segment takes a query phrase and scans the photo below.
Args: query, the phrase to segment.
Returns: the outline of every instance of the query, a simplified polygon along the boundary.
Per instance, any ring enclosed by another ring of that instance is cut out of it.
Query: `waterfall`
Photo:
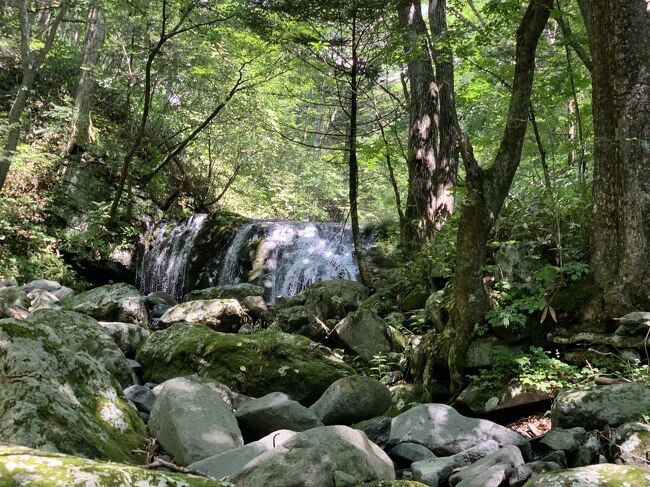
[[[250,282],[264,287],[266,302],[273,303],[280,297],[286,298],[295,295],[308,286],[319,281],[341,279],[358,280],[358,270],[354,253],[351,226],[342,224],[263,220],[255,220],[233,228],[226,240],[222,240],[218,245],[211,242],[207,249],[196,237],[203,228],[206,235],[210,234],[213,223],[206,224],[206,215],[195,215],[177,224],[169,222],[157,225],[154,230],[155,237],[141,258],[138,270],[138,284],[142,292],[163,291],[180,298],[195,287],[188,284],[188,273],[192,274],[191,283],[196,284],[195,274],[207,276],[198,287]],[[195,260],[197,253],[201,255],[201,268],[188,271],[188,260]],[[371,238],[366,238],[365,247],[372,244]],[[192,245],[198,248],[192,252]]]
[[[193,244],[206,219],[207,214],[195,214],[179,223],[169,222],[162,222],[155,227],[155,239],[144,251],[139,263],[136,284],[143,293],[147,294],[154,291],[163,291],[175,297],[181,297],[186,291],[186,271],[190,252]]]

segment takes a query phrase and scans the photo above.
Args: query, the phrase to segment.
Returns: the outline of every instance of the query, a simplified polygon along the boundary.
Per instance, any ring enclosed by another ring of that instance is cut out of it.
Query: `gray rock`
[[[540,440],[540,444],[551,450],[562,450],[566,452],[575,452],[586,440],[586,431],[581,427],[575,427],[570,429],[554,428],[547,432]]]
[[[24,292],[29,293],[37,289],[49,292],[53,292],[58,290],[62,288],[61,284],[55,281],[43,279],[38,280],[34,280],[30,282],[23,286]]]
[[[496,348],[505,346],[505,343],[500,339],[496,337],[478,337],[471,342],[466,353],[466,366],[471,368],[478,367],[484,367],[491,366],[495,354]]]
[[[147,413],[150,413],[156,401],[156,397],[149,388],[139,385],[133,385],[124,389],[124,396],[134,403],[139,411]]]
[[[333,334],[348,348],[362,357],[368,362],[376,355],[389,352],[393,349],[393,344],[391,340],[389,327],[385,320],[384,320],[372,310],[363,308],[349,314],[335,326]]]
[[[387,445],[390,435],[391,426],[393,418],[384,416],[382,417],[378,417],[359,423],[354,427],[364,432],[370,441],[383,448]]]
[[[136,378],[141,379],[143,374],[144,370],[141,364],[135,360],[131,359],[127,359],[127,362],[132,371],[132,375],[135,375]]]
[[[105,330],[126,356],[134,356],[140,346],[144,343],[151,333],[149,330],[139,325],[131,323],[111,322],[99,322],[100,326]]]
[[[576,426],[583,426],[586,430],[601,429],[606,425],[617,427],[628,421],[632,420],[650,409],[650,386],[639,383],[624,383],[611,385],[593,386],[584,390],[573,390],[560,393],[554,402],[551,411],[551,418],[554,427],[570,428]]]
[[[451,456],[420,461],[412,464],[411,469],[413,473],[413,478],[418,481],[430,486],[445,485],[450,477],[456,469],[467,466],[499,450],[499,446],[493,439],[486,442]]]
[[[274,432],[283,429],[295,431],[303,431],[324,425],[319,418],[311,411],[299,403],[292,400],[284,393],[276,392],[247,402],[238,409],[235,414],[241,430],[246,441],[254,441]]]
[[[246,487],[260,486],[269,487],[286,487],[291,485],[305,487],[335,487],[335,472],[340,471],[354,478],[357,483],[376,480],[395,480],[394,467],[389,457],[376,445],[369,441],[363,432],[343,426],[326,426],[298,433],[283,444],[259,456],[247,464],[244,470],[237,475],[233,480],[237,486]]]
[[[241,304],[248,313],[251,316],[256,319],[260,318],[268,309],[263,296],[246,296],[239,300]]]
[[[527,405],[549,400],[553,397],[548,391],[536,388],[530,385],[525,385],[517,383],[507,385],[496,391],[489,390],[487,391],[479,386],[471,384],[465,389],[461,393],[457,399],[455,404],[466,408],[475,414],[482,414],[489,411],[494,411]]]
[[[79,294],[71,298],[68,304],[74,311],[91,316],[97,320],[135,323],[147,326],[149,319],[149,314],[146,302],[147,298],[141,295],[134,286],[123,283],[118,283],[99,287]]]
[[[568,464],[565,452],[561,450],[557,450],[550,453],[541,458],[541,462],[552,463],[562,466],[562,468],[567,468]]]
[[[155,291],[148,294],[147,297],[151,298],[155,298],[161,300],[160,305],[163,301],[167,306],[172,307],[180,303],[176,300],[173,296],[168,293],[161,291]]]
[[[503,481],[509,478],[516,468],[524,465],[524,460],[519,449],[513,445],[508,445],[493,453],[464,468],[450,477],[449,482],[450,486],[467,487],[473,486],[480,487],[499,487]]]
[[[179,464],[187,465],[197,461],[243,445],[243,439],[235,418],[229,406],[208,386],[186,378],[177,378],[164,382],[151,413],[149,428],[152,434],[156,436],[161,446],[174,457]]]
[[[392,448],[388,453],[388,456],[393,460],[397,467],[410,467],[415,462],[436,458],[434,454],[424,446],[414,443],[401,443]]]
[[[522,487],[533,474],[533,470],[528,464],[517,466],[511,474],[508,480],[508,487]]]
[[[572,465],[574,467],[588,466],[589,465],[598,463],[600,451],[600,443],[595,436],[590,436],[583,445],[579,447]]]
[[[245,298],[250,297],[259,297],[264,296],[265,292],[264,287],[248,283],[238,283],[236,284],[221,285],[192,291],[184,296],[183,302],[198,300],[230,299],[234,299],[240,302]]]
[[[96,320],[76,312],[50,309],[43,309],[35,312],[28,320],[32,323],[38,323],[46,325],[52,328],[72,350],[84,352],[97,359],[118,381],[122,387],[128,387],[137,381],[124,354]]]
[[[227,386],[212,379],[200,376],[195,374],[193,375],[189,375],[184,377],[185,380],[193,382],[197,384],[206,386],[219,396],[231,409],[231,410],[236,409],[235,393]],[[164,383],[158,384],[152,384],[151,391],[157,397],[162,390]]]
[[[297,433],[287,430],[280,430],[270,434],[259,440],[231,450],[226,451],[217,455],[209,457],[189,465],[189,467],[214,478],[220,479],[226,477],[232,477],[241,472],[250,461],[273,448],[280,446]]]
[[[614,333],[616,335],[636,337],[641,336],[645,336],[650,328],[650,312],[633,312],[624,316],[619,319],[619,326]]]
[[[530,446],[526,439],[517,433],[490,421],[466,417],[461,415],[451,407],[443,404],[424,404],[415,407],[394,418],[392,422],[389,444],[393,445],[404,442],[413,442],[422,444],[431,450],[437,455],[453,455],[489,440],[494,440],[501,446],[514,445],[520,448],[525,457],[530,457]]]
[[[41,309],[56,309],[60,307],[60,302],[58,298],[50,292],[40,289],[36,289],[29,292],[27,296],[30,301],[30,306],[27,310],[31,313]]]
[[[526,487],[563,487],[567,486],[574,487],[617,487],[621,486],[640,487],[650,486],[650,469],[639,467],[608,464],[601,464],[584,467],[546,473],[533,476],[526,485]]]
[[[154,319],[159,319],[172,307],[167,304],[155,304],[152,309],[151,312],[151,318]]]
[[[74,290],[68,287],[63,286],[59,289],[54,291],[51,291],[52,294],[57,297],[58,300],[62,302],[74,296],[75,294]]]
[[[17,286],[10,286],[8,287],[0,287],[0,318],[7,317],[20,319],[24,319],[28,314],[27,310],[31,303],[23,289]]]
[[[613,438],[614,450],[615,457],[619,459],[626,465],[634,465],[642,467],[646,467],[650,466],[650,425],[643,423],[634,422],[627,423],[618,428]]]
[[[165,327],[180,322],[205,324],[217,331],[226,332],[237,332],[241,326],[251,322],[251,319],[239,303],[239,302],[233,299],[216,299],[212,300],[196,300],[182,303],[171,308],[159,319],[159,325]]]
[[[387,387],[377,380],[360,375],[341,378],[330,385],[319,399],[309,409],[326,425],[332,425],[339,424],[348,425],[378,416],[387,411],[391,404],[391,394]]]
[[[554,462],[538,461],[533,461],[535,462],[530,462],[525,465],[530,468],[533,474],[538,474],[560,470],[564,469],[567,467]]]
[[[425,305],[426,318],[432,323],[435,329],[439,332],[444,331],[446,324],[443,318],[444,302],[444,292],[442,289],[431,294],[427,299]]]

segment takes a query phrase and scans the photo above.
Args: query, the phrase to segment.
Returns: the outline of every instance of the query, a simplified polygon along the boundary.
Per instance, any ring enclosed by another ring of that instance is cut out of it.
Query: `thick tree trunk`
[[[593,115],[595,133],[593,198],[592,265],[595,280],[602,292],[601,308],[593,314],[603,322],[630,311],[650,309],[650,204],[650,111],[647,106],[650,99],[650,14],[646,0],[593,0],[592,5],[592,26],[591,45],[593,57]]]
[[[72,133],[64,151],[64,155],[71,154],[77,146],[83,150],[90,140],[90,102],[95,83],[93,70],[98,63],[101,49],[105,40],[106,28],[105,15],[100,5],[94,3],[89,9],[81,70],[75,100],[74,116],[72,126]]]
[[[553,0],[531,0],[520,24],[517,33],[514,80],[505,130],[494,162],[489,169],[482,170],[475,159],[469,141],[464,139],[460,145],[466,169],[467,196],[462,206],[457,241],[457,258],[453,302],[450,323],[443,334],[442,345],[449,366],[452,393],[459,393],[463,384],[463,371],[466,351],[474,335],[475,325],[484,321],[484,313],[488,308],[487,295],[484,287],[482,269],[485,262],[486,250],[491,231],[504,202],[519,164],[528,121],[535,63],[535,55],[537,44],[549,17]]]

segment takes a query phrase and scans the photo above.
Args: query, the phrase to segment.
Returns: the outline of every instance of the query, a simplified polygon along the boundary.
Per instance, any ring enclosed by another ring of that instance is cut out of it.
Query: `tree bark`
[[[80,75],[75,98],[74,118],[72,124],[72,133],[62,155],[69,155],[78,148],[84,150],[91,138],[89,131],[90,127],[90,103],[93,90],[95,86],[95,80],[93,72],[98,63],[102,46],[104,42],[106,33],[106,20],[104,11],[99,4],[95,3],[89,9],[87,25],[84,42],[83,56]]]
[[[443,333],[442,346],[449,367],[452,393],[459,393],[463,384],[463,371],[466,351],[474,336],[474,326],[484,321],[484,316],[488,306],[487,294],[484,285],[482,268],[485,262],[487,246],[492,228],[498,217],[520,162],[522,149],[527,127],[535,64],[535,54],[539,39],[548,20],[553,0],[531,0],[517,31],[514,80],[505,130],[493,164],[487,169],[482,169],[475,158],[469,141],[464,137],[460,145],[466,171],[467,196],[462,206],[457,240],[457,257],[453,293],[453,306],[449,325]]]
[[[592,97],[595,140],[594,147],[594,167],[592,225],[592,266],[595,280],[602,293],[599,310],[591,318],[602,323],[633,310],[650,310],[650,198],[650,111],[648,105],[650,94],[650,15],[646,0],[593,0],[592,5],[592,24],[591,47],[593,58],[593,90]]]

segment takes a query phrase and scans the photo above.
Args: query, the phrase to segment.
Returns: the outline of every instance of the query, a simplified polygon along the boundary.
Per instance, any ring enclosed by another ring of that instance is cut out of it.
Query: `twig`
[[[204,477],[208,477],[207,475],[194,469],[189,468],[176,465],[174,463],[166,461],[161,459],[158,459],[153,462],[145,466],[144,468],[153,470],[161,468],[166,468],[174,472],[182,473],[187,474]]]

